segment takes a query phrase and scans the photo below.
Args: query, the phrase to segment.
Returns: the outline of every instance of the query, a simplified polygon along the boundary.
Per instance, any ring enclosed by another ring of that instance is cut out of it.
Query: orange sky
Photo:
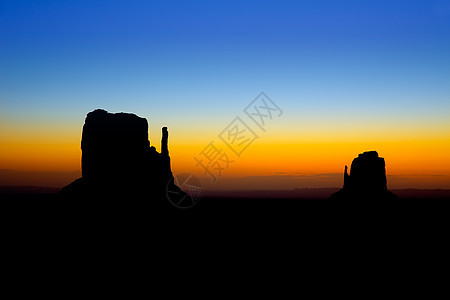
[[[215,125],[210,128],[184,128],[176,124],[170,129],[169,148],[172,159],[172,168],[174,173],[187,172],[194,173],[210,185],[208,177],[204,177],[201,168],[195,166],[194,157],[198,157],[203,148],[211,141],[227,153],[233,162],[218,179],[254,176],[343,173],[344,164],[350,165],[353,158],[363,151],[376,150],[386,160],[388,176],[393,176],[389,183],[390,188],[420,187],[425,188],[450,188],[450,136],[445,134],[445,128],[440,127],[423,132],[415,131],[411,127],[411,132],[400,132],[386,128],[382,131],[372,132],[367,127],[363,134],[357,129],[339,132],[340,127],[335,130],[316,128],[305,130],[281,130],[283,123],[273,126],[268,132],[260,134],[259,138],[245,150],[241,157],[236,156],[216,137],[221,125]],[[31,124],[15,122],[2,127],[0,143],[0,169],[27,172],[47,172],[47,175],[23,176],[23,183],[18,176],[12,185],[28,185],[41,184],[53,186],[63,185],[80,171],[81,152],[80,147],[82,119],[79,124]],[[150,131],[152,143],[159,149],[159,133],[158,124]],[[342,183],[339,176],[327,183],[339,187]],[[61,181],[56,180],[58,172],[72,172],[71,175],[61,175]],[[41,176],[49,177],[48,181]],[[189,135],[190,129],[194,134]]]

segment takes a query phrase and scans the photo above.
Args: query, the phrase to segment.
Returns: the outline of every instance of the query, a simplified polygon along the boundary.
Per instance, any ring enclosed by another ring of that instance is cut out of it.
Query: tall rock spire
[[[167,127],[163,127],[162,130],[161,148],[161,154],[164,155],[169,155],[168,146],[168,132]]]

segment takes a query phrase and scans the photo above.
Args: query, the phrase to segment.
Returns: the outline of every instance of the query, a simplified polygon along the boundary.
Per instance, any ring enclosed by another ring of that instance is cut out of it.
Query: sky
[[[361,152],[375,150],[387,161],[388,187],[450,188],[450,1],[439,0],[377,1],[125,1],[0,1],[0,184],[61,186],[76,178],[81,167],[81,131],[86,114],[99,107],[112,112],[131,112],[148,119],[150,140],[159,150],[160,128],[168,125],[173,172],[192,172],[210,184],[213,180],[195,161],[211,141],[234,161],[215,179],[224,183],[240,177],[252,178],[252,189],[265,185],[257,178],[296,177],[292,185],[313,187],[342,186],[342,170]],[[238,157],[219,136],[238,116],[258,137]],[[262,130],[243,110],[262,92],[279,108]],[[234,183],[224,188],[243,188]]]

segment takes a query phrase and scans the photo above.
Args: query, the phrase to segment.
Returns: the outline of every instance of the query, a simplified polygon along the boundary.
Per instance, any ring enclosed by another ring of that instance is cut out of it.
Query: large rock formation
[[[149,200],[165,198],[166,189],[183,194],[181,190],[173,184],[168,147],[168,132],[166,126],[162,130],[161,153],[156,152],[155,147],[151,146],[148,137],[148,124],[146,119],[127,113],[109,113],[104,110],[98,109],[87,114],[83,128],[81,145],[82,153],[82,177],[64,188],[60,194],[65,195],[85,198],[100,198],[117,199],[126,197],[143,198]]]
[[[397,197],[387,190],[387,183],[385,166],[385,162],[384,158],[378,156],[377,151],[369,151],[358,155],[358,157],[354,159],[351,166],[350,174],[349,176],[347,166],[345,166],[344,177],[344,185],[342,189],[336,193],[332,195],[332,199],[351,199],[355,200],[360,199],[393,199]]]

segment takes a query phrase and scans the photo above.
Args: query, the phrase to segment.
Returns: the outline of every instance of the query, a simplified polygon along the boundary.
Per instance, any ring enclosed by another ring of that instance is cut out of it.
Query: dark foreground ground
[[[274,193],[268,198],[204,197],[194,208],[183,210],[167,206],[163,209],[155,209],[147,204],[155,199],[61,199],[51,189],[45,192],[29,189],[27,193],[4,190],[0,197],[1,242],[4,260],[11,262],[17,272],[36,270],[33,276],[40,277],[51,261],[54,275],[65,273],[78,274],[95,282],[107,274],[136,276],[141,280],[149,281],[152,273],[164,281],[179,283],[185,275],[190,278],[199,272],[203,275],[222,273],[246,277],[245,270],[270,278],[282,275],[292,278],[300,274],[312,280],[326,276],[347,281],[349,276],[378,285],[379,280],[396,282],[401,273],[423,277],[448,264],[448,230],[450,223],[450,199],[445,197],[404,199],[396,201],[375,201],[339,202],[316,197],[312,199],[274,198]],[[373,281],[363,274],[370,274],[378,279]],[[168,273],[167,277],[161,277],[164,272]],[[23,267],[17,268],[19,262]]]
[[[227,227],[242,226],[258,224],[262,227],[267,226],[284,226],[317,229],[332,229],[341,226],[354,230],[363,230],[364,225],[373,228],[387,228],[391,225],[404,228],[439,226],[448,224],[450,209],[450,190],[393,190],[401,198],[395,201],[360,199],[356,201],[338,201],[327,199],[336,189],[308,189],[291,192],[236,192],[209,194],[204,195],[195,207],[187,209],[174,208],[166,199],[148,199],[137,197],[121,197],[114,199],[101,198],[93,199],[63,199],[57,193],[59,189],[29,187],[20,189],[3,187],[0,190],[0,206],[3,221],[18,222],[18,225],[51,223],[71,226],[85,227],[103,225],[130,227],[136,226],[135,232],[153,223],[168,226],[181,224],[195,226],[198,230],[208,229],[212,225]],[[150,205],[157,202],[163,205]]]

